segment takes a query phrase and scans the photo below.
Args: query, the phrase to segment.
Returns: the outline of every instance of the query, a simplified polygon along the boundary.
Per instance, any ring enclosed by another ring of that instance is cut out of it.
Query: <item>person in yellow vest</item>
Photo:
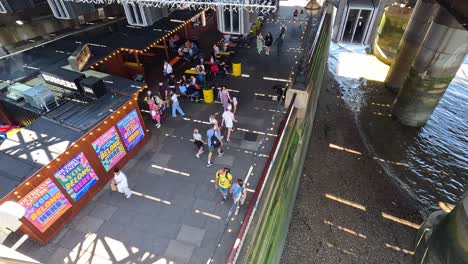
[[[229,168],[224,168],[217,171],[215,179],[215,189],[219,190],[223,197],[221,203],[223,203],[228,200],[227,199],[232,183],[233,178]]]

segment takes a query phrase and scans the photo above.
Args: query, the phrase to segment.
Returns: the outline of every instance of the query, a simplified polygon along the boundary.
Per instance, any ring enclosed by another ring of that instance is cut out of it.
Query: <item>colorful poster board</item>
[[[124,147],[117,134],[116,130],[113,125],[111,128],[93,142],[92,145],[106,171],[108,171],[120,161],[126,154]]]
[[[74,201],[79,200],[98,180],[97,176],[83,152],[82,151],[53,174],[60,184],[67,192]]]
[[[142,127],[137,113],[135,109],[134,109],[117,123],[118,130],[126,146],[128,151],[129,151],[139,143],[144,137],[144,132]]]
[[[18,203],[22,205],[26,210],[25,218],[29,220],[40,232],[44,232],[49,227],[62,215],[71,207],[70,203],[54,182],[49,178],[48,178],[21,199]]]

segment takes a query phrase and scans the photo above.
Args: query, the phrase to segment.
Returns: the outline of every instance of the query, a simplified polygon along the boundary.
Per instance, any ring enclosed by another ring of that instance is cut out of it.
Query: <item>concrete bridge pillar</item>
[[[464,58],[468,51],[468,33],[456,19],[443,7],[439,7],[431,25],[422,43],[413,60],[409,69],[408,75],[393,104],[392,114],[398,118],[402,124],[409,126],[423,126],[429,118],[464,60]]]
[[[387,74],[385,81],[386,86],[395,93],[397,93],[403,85],[405,80],[408,75],[411,65],[417,53],[432,22],[433,16],[439,7],[435,0],[419,0],[414,8],[413,12],[398,47],[398,51]]]

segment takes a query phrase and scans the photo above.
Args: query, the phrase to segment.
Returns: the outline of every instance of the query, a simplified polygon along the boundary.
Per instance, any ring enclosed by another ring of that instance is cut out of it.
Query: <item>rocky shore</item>
[[[417,227],[422,221],[415,202],[392,178],[387,175],[379,162],[383,162],[367,151],[366,142],[362,140],[359,130],[360,125],[355,111],[350,110],[341,97],[342,93],[332,74],[327,73],[325,77],[304,169],[304,173],[301,180],[285,247],[281,263],[319,263],[323,264],[352,263],[412,263],[412,254]]]

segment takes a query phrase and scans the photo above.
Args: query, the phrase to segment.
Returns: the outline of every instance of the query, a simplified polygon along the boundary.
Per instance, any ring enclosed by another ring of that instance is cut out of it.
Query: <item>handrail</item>
[[[296,109],[295,105],[296,93],[291,93],[292,99],[285,116],[281,122],[278,134],[266,164],[264,168],[254,194],[234,243],[229,253],[226,263],[234,264],[238,259],[254,263],[279,263],[287,229],[292,213],[292,207],[296,195],[301,173],[300,169],[304,161],[317,105],[318,97],[325,70],[331,21],[330,5],[325,6],[315,36],[309,35],[304,40],[303,46],[311,55],[310,60],[306,55],[306,60],[302,62],[306,70],[292,78],[291,88],[294,82],[305,81],[309,98],[306,108]],[[305,111],[307,114],[306,118],[297,116],[298,111]],[[311,42],[312,36],[314,40],[311,48],[307,43]],[[255,214],[258,208],[260,213]],[[303,76],[299,81],[298,76]],[[249,227],[253,229],[249,233]],[[272,249],[277,253],[271,253]],[[265,190],[266,196],[262,195]]]
[[[315,37],[311,47],[309,51],[310,55],[308,60],[308,64],[310,64],[311,61],[314,53],[315,53],[317,44],[318,44],[321,35],[320,33],[323,27],[324,22],[327,14],[326,9],[324,9],[321,18],[319,25],[317,29]]]
[[[256,188],[254,195],[250,203],[240,229],[237,236],[233,246],[230,252],[226,263],[231,264],[235,263],[238,256],[246,235],[249,228],[254,215],[257,208],[259,198],[263,192],[264,184],[270,173],[273,164],[278,154],[279,146],[283,139],[285,134],[285,129],[289,123],[291,119],[294,107],[294,103],[297,95],[294,95],[292,100],[287,111],[287,115],[283,119],[279,127],[279,135],[276,139],[268,159]]]

